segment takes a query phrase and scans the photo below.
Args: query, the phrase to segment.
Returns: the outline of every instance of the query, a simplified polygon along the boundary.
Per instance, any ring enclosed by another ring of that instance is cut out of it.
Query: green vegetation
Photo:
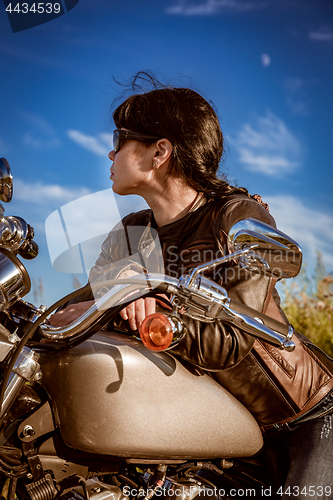
[[[289,320],[297,331],[303,334],[328,354],[333,357],[333,274],[327,273],[320,253],[318,251],[316,269],[313,277],[308,277],[306,270],[303,270],[298,277],[290,282],[285,282],[282,295],[283,297],[282,306]]]

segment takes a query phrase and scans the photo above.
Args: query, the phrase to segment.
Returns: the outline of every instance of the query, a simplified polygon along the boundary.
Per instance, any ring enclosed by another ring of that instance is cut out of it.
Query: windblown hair
[[[237,193],[249,195],[245,188],[231,186],[225,178],[219,178],[217,174],[224,149],[224,142],[218,118],[211,104],[195,91],[189,88],[181,88],[164,86],[147,73],[140,72],[133,78],[132,89],[134,94],[130,96],[114,110],[113,117],[116,127],[167,138],[173,146],[173,150],[169,166],[169,175],[182,178],[194,189],[199,192],[203,192],[207,196],[224,196]],[[138,91],[138,82],[143,79],[149,80],[154,89],[146,92]]]

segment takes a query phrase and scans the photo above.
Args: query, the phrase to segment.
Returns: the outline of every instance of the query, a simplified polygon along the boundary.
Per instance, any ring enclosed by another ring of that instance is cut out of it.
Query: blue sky
[[[144,206],[140,198],[113,198],[110,189],[108,152],[112,145],[110,135],[114,127],[110,120],[110,105],[121,91],[113,79],[128,81],[138,70],[150,70],[166,82],[193,87],[214,103],[228,145],[222,167],[231,181],[244,186],[252,193],[258,193],[268,202],[279,227],[301,244],[308,268],[312,269],[317,249],[321,251],[328,270],[333,270],[333,177],[332,170],[333,148],[332,132],[333,98],[333,3],[327,0],[128,0],[120,3],[112,0],[80,0],[77,6],[64,15],[46,24],[13,34],[3,4],[0,5],[0,34],[1,88],[0,155],[8,159],[14,175],[14,199],[6,208],[6,215],[21,215],[35,228],[40,253],[36,261],[24,262],[35,283],[42,277],[44,285],[43,302],[49,304],[72,290],[72,275],[55,271],[52,267],[45,236],[45,221],[56,209],[83,196],[99,192],[84,202],[87,213],[80,226],[83,239],[105,233],[119,217]],[[87,278],[82,274],[77,276],[83,285]]]

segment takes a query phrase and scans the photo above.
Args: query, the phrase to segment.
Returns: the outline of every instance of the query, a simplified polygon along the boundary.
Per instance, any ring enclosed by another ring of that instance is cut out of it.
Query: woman
[[[226,252],[226,236],[230,228],[241,219],[252,217],[274,226],[275,222],[264,205],[249,195],[245,188],[235,188],[216,176],[223,151],[223,138],[215,111],[202,96],[190,89],[161,87],[147,92],[134,94],[117,107],[113,114],[116,130],[114,134],[114,150],[109,153],[113,191],[120,195],[138,194],[145,199],[150,209],[126,216],[103,243],[101,253],[90,273],[90,281],[128,276],[145,271],[148,263],[151,271],[161,271],[177,277],[200,264],[211,260]],[[212,323],[205,323],[183,316],[188,331],[185,337],[173,350],[176,355],[208,371],[252,412],[270,443],[283,435],[290,452],[290,468],[287,481],[279,493],[300,498],[309,496],[322,497],[325,486],[331,486],[331,464],[327,462],[329,445],[333,443],[332,434],[333,389],[332,362],[302,335],[294,334],[296,349],[290,353],[283,352],[219,320]],[[216,269],[210,277],[224,286],[230,296],[281,321],[287,321],[280,308],[273,280],[264,276],[256,277],[237,267]],[[142,298],[132,303],[119,313],[129,329],[137,330],[145,317],[156,310],[155,298]],[[65,324],[82,313],[92,302],[71,305],[50,318],[53,325]],[[159,259],[156,244],[157,233],[163,258]],[[302,439],[305,431],[307,439]]]

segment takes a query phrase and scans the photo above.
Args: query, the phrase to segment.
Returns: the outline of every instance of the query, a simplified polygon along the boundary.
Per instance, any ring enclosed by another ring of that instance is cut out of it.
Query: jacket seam
[[[312,358],[328,376],[332,377],[332,373],[329,370],[321,361],[317,356],[315,356],[311,349],[305,344],[302,341],[301,344],[306,351]],[[326,384],[327,383],[323,384],[326,385]]]
[[[245,197],[245,195],[239,195],[234,198],[232,198],[226,201],[220,209],[219,211],[221,216],[230,205],[238,203],[247,202],[247,201],[252,202],[256,204],[258,204],[259,203],[255,200],[251,198]],[[212,222],[215,227],[221,228],[219,224],[213,221]],[[224,231],[222,233],[226,234]],[[234,195],[229,195],[232,196],[236,196]]]
[[[274,380],[267,371],[266,371],[257,358],[253,353],[250,353],[252,356],[255,362],[259,367],[261,371],[265,375],[276,390],[280,396],[285,402],[289,408],[294,414],[295,415],[297,415],[297,413],[288,400],[284,395],[279,386],[278,386]]]
[[[315,344],[309,341],[302,341],[302,345],[303,343],[305,347],[306,345],[307,350],[309,350],[314,354],[312,351],[313,349],[323,354],[327,357],[329,361],[333,362],[333,358],[323,351]],[[318,357],[318,361],[319,361],[323,364],[320,360]],[[310,345],[311,347],[311,348],[309,347]],[[326,369],[328,369],[327,366]],[[331,372],[330,373],[331,375]]]
[[[279,393],[286,402],[291,410],[294,412],[294,415],[297,415],[301,408],[296,402],[289,392],[287,391],[283,385],[274,374],[270,371],[269,367],[265,364],[260,355],[260,353],[257,353],[254,348],[254,355],[260,365],[263,372],[277,389]],[[263,365],[261,364],[259,360],[262,360]],[[256,340],[260,342],[259,339]],[[287,417],[290,418],[292,417]]]
[[[277,361],[264,344],[264,343],[257,339],[260,344],[262,347],[266,352],[274,363],[287,375],[289,379],[291,379],[293,378],[295,374],[295,369],[290,365],[291,368],[294,372],[294,374],[293,375],[289,374],[287,370],[284,368],[282,364]],[[286,362],[287,364],[287,361]]]
[[[264,433],[265,431],[275,427],[282,426],[282,425],[292,423],[297,419],[305,416],[312,411],[315,407],[317,403],[315,405],[305,410],[304,409],[305,404],[303,406],[298,413],[297,412],[294,416],[288,417],[288,418],[272,424],[261,425],[261,429],[262,429]],[[332,412],[333,412],[333,407],[332,407],[327,410],[323,410],[323,413],[318,415],[319,416],[313,417],[316,419],[321,417]],[[307,401],[306,405],[310,400],[311,400],[314,395]],[[328,382],[323,385],[328,385],[329,381]],[[327,394],[322,397],[324,397],[330,393],[327,393]],[[320,386],[323,387],[325,386]]]
[[[328,380],[324,383],[308,398],[306,402],[302,407],[301,409],[302,409],[306,406],[315,398],[317,394],[321,391],[330,383],[332,379],[330,377],[329,380]]]

